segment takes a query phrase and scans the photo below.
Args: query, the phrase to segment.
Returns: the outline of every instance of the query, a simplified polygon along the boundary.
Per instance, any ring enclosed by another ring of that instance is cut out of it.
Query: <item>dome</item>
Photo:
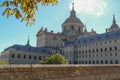
[[[112,28],[118,28],[120,27],[116,24],[112,24],[111,27]]]
[[[81,23],[80,19],[75,17],[71,17],[67,18],[63,24],[65,23],[76,22]]]
[[[82,25],[82,23],[79,18],[76,17],[76,13],[74,9],[74,3],[72,9],[73,10],[71,10],[69,18],[66,19],[63,24],[68,23],[74,22],[74,23],[78,22],[76,23],[81,23]]]

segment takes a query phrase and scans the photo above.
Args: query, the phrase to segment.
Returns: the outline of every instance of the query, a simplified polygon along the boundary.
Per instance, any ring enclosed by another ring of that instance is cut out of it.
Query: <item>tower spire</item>
[[[74,3],[72,3],[72,9],[70,15],[70,17],[76,17],[76,13],[74,9]]]
[[[31,45],[29,44],[30,42],[29,37],[28,35],[28,40],[26,45]]]
[[[86,25],[85,23],[85,26],[84,31],[87,32]]]
[[[116,24],[116,21],[114,13],[113,16],[113,24]]]
[[[72,10],[74,10],[74,3],[72,3]]]

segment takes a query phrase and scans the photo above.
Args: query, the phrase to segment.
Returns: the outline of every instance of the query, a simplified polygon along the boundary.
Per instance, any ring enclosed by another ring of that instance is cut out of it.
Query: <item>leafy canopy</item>
[[[7,17],[7,18],[12,15],[13,15],[17,18],[15,19],[20,19],[21,17],[21,22],[26,21],[27,21],[27,25],[26,23],[27,26],[30,25],[34,24],[35,18],[35,11],[38,11],[38,4],[40,3],[45,6],[48,6],[49,4],[56,5],[58,2],[58,0],[5,0],[0,6],[2,7],[6,7],[2,14],[2,15],[6,15]]]
[[[43,61],[39,62],[41,64],[67,64],[68,62],[64,57],[64,56],[58,53],[55,54],[49,57],[44,58]]]

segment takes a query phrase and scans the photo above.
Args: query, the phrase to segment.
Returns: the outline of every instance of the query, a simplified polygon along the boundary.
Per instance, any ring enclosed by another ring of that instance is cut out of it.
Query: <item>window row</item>
[[[28,55],[30,56],[26,55],[23,55],[23,56],[19,54],[20,55],[16,55],[16,58],[15,55],[16,54],[12,54],[11,58],[15,58],[21,59],[21,58],[24,59],[32,59],[37,60],[37,59],[41,60],[41,56],[34,56]]]
[[[99,48],[95,49],[92,49],[79,51],[74,51],[74,53],[90,53],[93,52],[91,53],[98,52],[109,51],[113,51],[114,49],[114,51],[118,50],[117,47],[110,47],[108,48],[101,48],[97,49]]]
[[[77,46],[75,47],[78,48],[85,47],[96,46],[100,45],[111,44],[112,42],[116,43],[117,41],[115,39],[114,41],[110,41],[100,42],[92,43],[83,45]],[[77,42],[80,43],[80,41]]]
[[[86,54],[78,55],[80,54],[73,56],[76,58],[84,58],[97,57],[102,57],[113,56],[117,56],[118,55],[117,52],[115,53],[107,53],[103,54],[105,53],[95,54]]]
[[[90,60],[88,61],[74,61],[74,64],[118,64],[118,60]]]

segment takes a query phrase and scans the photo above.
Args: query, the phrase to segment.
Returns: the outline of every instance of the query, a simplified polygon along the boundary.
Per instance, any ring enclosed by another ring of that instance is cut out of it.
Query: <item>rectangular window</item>
[[[97,59],[96,63],[99,64],[99,61]]]
[[[117,56],[117,52],[116,51],[115,56]]]
[[[109,61],[105,60],[105,64],[108,64],[108,62]]]
[[[82,61],[82,64],[84,64],[84,61]]]
[[[114,61],[110,60],[110,64],[113,64],[113,62]]]
[[[115,64],[118,64],[118,60],[115,60]]]
[[[91,64],[91,61],[89,61],[89,64]]]
[[[79,61],[79,64],[81,64],[81,61]]]

